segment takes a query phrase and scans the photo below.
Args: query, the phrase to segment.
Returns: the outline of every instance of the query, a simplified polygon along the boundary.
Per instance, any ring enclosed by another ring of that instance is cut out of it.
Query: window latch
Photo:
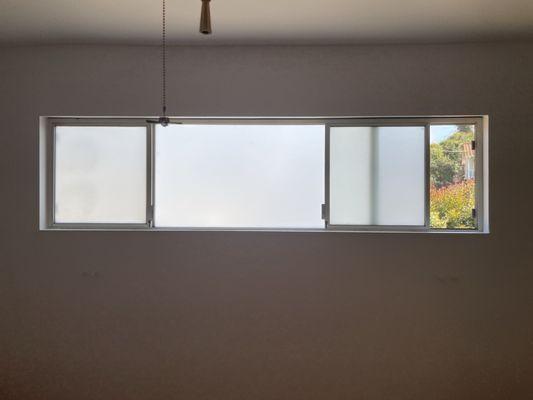
[[[323,220],[327,220],[327,209],[326,204],[322,204],[321,207],[321,217]]]

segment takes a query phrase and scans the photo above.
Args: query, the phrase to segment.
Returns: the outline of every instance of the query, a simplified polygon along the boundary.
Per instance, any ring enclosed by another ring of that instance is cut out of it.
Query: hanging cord
[[[167,109],[166,104],[166,1],[162,0],[162,105],[163,117],[166,117],[166,113]]]

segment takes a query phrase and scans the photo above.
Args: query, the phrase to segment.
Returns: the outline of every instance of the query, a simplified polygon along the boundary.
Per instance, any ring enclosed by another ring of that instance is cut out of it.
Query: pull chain
[[[166,104],[166,1],[162,0],[162,107],[163,117],[166,117],[166,113],[167,109]]]

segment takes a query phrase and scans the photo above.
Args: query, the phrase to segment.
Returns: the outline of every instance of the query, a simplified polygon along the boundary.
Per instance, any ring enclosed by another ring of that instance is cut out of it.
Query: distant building
[[[475,151],[472,147],[471,143],[464,143],[463,145],[462,158],[461,162],[463,167],[464,175],[464,179],[475,179]]]

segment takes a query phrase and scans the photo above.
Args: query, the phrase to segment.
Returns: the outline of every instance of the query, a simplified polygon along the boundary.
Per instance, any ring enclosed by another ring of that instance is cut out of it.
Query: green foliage
[[[476,229],[475,220],[472,216],[472,210],[475,206],[475,184],[473,180],[468,180],[440,188],[432,187],[431,190],[430,222],[432,228],[459,229]]]
[[[475,220],[472,216],[472,210],[475,206],[475,184],[473,180],[465,180],[462,158],[465,144],[474,140],[474,133],[471,125],[457,125],[457,131],[441,142],[430,144],[430,174],[431,180],[430,201],[430,223],[432,228],[451,229],[476,229]]]
[[[474,134],[471,130],[461,131],[457,131],[445,140],[439,143],[434,143],[430,145],[431,165],[431,178],[432,184],[439,188],[455,182],[464,179],[464,171],[461,163],[462,159],[463,147],[464,143],[470,143],[474,138]],[[459,126],[458,128],[466,129],[465,126]]]
[[[461,164],[456,162],[446,155],[441,145],[437,143],[432,143],[430,149],[431,156],[430,159],[431,184],[439,188],[451,183],[454,181],[454,177],[461,173]]]
[[[457,131],[460,132],[471,132],[473,133],[474,126],[472,125],[457,125]]]

